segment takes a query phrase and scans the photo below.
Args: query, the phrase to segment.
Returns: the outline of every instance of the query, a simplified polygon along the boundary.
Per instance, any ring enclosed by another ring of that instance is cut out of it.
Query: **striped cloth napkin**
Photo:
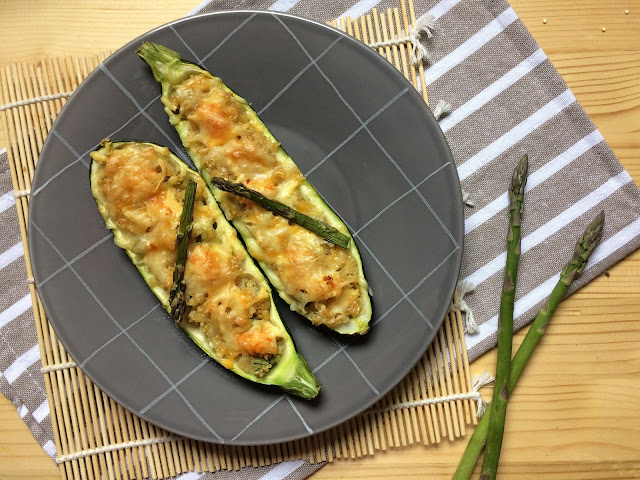
[[[439,121],[451,147],[463,188],[470,194],[476,208],[465,209],[465,248],[460,278],[475,286],[474,292],[466,297],[480,329],[466,338],[471,360],[496,344],[497,312],[505,255],[507,188],[515,162],[526,151],[530,158],[530,172],[522,234],[521,270],[528,273],[519,279],[515,313],[517,329],[530,322],[558,278],[558,271],[570,255],[576,238],[598,211],[605,210],[608,214],[603,240],[573,292],[640,246],[640,192],[535,41],[505,1],[414,0],[418,17],[427,12],[435,18],[432,39],[423,38],[430,56],[426,75],[431,101],[445,100],[453,106],[451,114]],[[55,457],[49,411],[40,370],[39,355],[25,273],[22,248],[6,156],[3,152],[0,156],[0,268],[6,281],[0,300],[0,391],[14,402],[19,413],[48,454]],[[381,9],[397,6],[393,0],[325,1],[307,0],[220,0],[204,2],[191,14],[231,8],[280,10],[322,21],[344,16],[358,17],[375,6]],[[211,474],[186,473],[180,479],[303,479],[321,466],[298,460],[269,467]]]

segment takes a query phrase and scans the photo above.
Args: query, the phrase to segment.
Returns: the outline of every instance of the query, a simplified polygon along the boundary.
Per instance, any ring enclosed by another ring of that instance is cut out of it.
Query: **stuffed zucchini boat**
[[[136,52],[151,66],[154,77],[162,86],[162,101],[171,123],[176,129],[185,147],[225,214],[241,235],[249,253],[259,263],[272,285],[291,308],[316,324],[324,325],[342,334],[367,333],[372,311],[368,285],[365,279],[359,252],[345,225],[303,175],[246,101],[237,95],[218,78],[196,65],[181,60],[180,54],[160,45],[146,42]],[[223,191],[212,184],[214,177],[241,184],[268,198],[282,203],[308,216],[327,224],[348,236],[350,241],[346,249],[336,245],[284,218],[277,216],[250,200]]]
[[[187,184],[195,182],[195,198],[190,197],[193,206],[192,222],[183,273],[185,312],[176,322],[203,351],[226,368],[247,379],[260,384],[277,385],[294,394],[309,399],[317,396],[320,387],[303,357],[296,353],[294,345],[277,312],[268,283],[245,250],[232,226],[228,223],[201,177],[165,147],[143,142],[113,142],[105,140],[93,154],[90,175],[92,192],[107,226],[113,232],[115,244],[126,252],[162,305],[171,313],[170,298],[177,258],[178,228],[181,219]]]

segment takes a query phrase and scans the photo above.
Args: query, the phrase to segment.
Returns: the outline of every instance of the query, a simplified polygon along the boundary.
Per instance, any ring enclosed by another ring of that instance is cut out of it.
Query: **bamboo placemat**
[[[332,429],[301,440],[264,446],[239,447],[206,443],[176,436],[139,418],[116,403],[90,381],[75,364],[57,338],[45,315],[34,284],[30,282],[30,289],[57,456],[62,478],[99,478],[122,479],[148,477],[163,478],[194,470],[198,472],[266,465],[285,460],[305,459],[313,463],[342,458],[357,458],[390,448],[418,443],[433,444],[465,435],[466,425],[476,422],[476,402],[481,402],[477,386],[471,383],[461,311],[453,306],[459,302],[456,292],[449,313],[430,347],[418,363],[396,388],[365,412]],[[109,53],[103,52],[91,57],[46,58],[36,64],[20,63],[0,70],[1,124],[9,141],[8,153],[24,250],[28,278],[33,278],[27,244],[29,191],[39,153],[55,118],[77,86]],[[428,102],[423,66],[412,64],[412,44],[404,36],[416,22],[412,1],[401,0],[400,7],[354,19],[334,20],[331,24],[370,45],[384,44],[377,47],[378,52],[398,68]]]

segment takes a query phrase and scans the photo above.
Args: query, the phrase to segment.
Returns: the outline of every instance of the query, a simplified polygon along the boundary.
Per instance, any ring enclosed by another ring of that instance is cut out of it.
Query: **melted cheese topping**
[[[220,79],[203,75],[193,75],[176,87],[169,100],[172,110],[187,126],[189,134],[183,136],[185,147],[200,160],[201,166],[212,177],[217,176],[241,183],[314,218],[344,229],[326,215],[325,211],[307,199],[303,191],[310,186],[297,167],[289,158],[283,159],[279,143],[265,132],[264,127],[247,113],[248,107],[225,88]],[[317,235],[270,212],[245,199],[224,193],[218,198],[220,205],[229,219],[243,224],[254,241],[247,241],[247,247],[251,255],[278,276],[281,289],[293,300],[292,306],[316,323],[334,327],[347,323],[360,313],[360,290],[358,280],[358,263],[350,252],[327,242]]]
[[[254,357],[270,359],[279,353],[282,336],[279,327],[270,322],[270,294],[264,278],[259,273],[237,239],[235,230],[222,220],[221,214],[199,175],[189,175],[198,183],[193,216],[193,227],[185,269],[187,320],[199,326],[226,367],[231,369],[235,363],[250,374],[265,374],[264,360],[256,367]],[[146,279],[152,288],[158,285],[167,295],[172,285],[176,254],[176,237],[183,206],[184,191],[187,181],[186,172],[167,160],[168,150],[146,144],[131,143],[124,148],[114,148],[106,155],[96,151],[91,156],[102,170],[99,174],[98,191],[101,205],[119,233],[116,241],[119,246],[135,254],[150,271],[153,278]]]

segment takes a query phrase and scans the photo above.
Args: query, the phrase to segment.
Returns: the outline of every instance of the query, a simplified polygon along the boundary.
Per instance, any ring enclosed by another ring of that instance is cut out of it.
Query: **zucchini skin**
[[[204,180],[228,218],[229,216],[221,202],[224,193],[213,185],[209,175],[197,154],[189,149],[186,140],[189,134],[187,123],[182,121],[177,113],[172,110],[169,97],[175,87],[193,75],[203,75],[217,79],[208,71],[188,61],[183,61],[178,53],[161,45],[146,41],[136,52],[149,65],[157,82],[161,84],[162,92],[161,98],[170,122],[176,129],[184,145]],[[309,202],[320,208],[329,219],[331,224],[349,237],[349,253],[356,261],[358,272],[358,286],[360,293],[360,313],[348,322],[331,328],[337,332],[345,335],[364,334],[368,331],[372,313],[372,308],[369,287],[364,275],[362,263],[357,247],[347,228],[339,217],[324,200],[314,187],[305,179],[300,189]],[[304,310],[304,305],[287,293],[280,277],[263,261],[257,260],[263,271],[282,299],[288,303],[291,309],[310,319]],[[278,142],[245,99],[237,95],[221,81],[222,88],[231,93],[251,117],[250,122],[267,137],[275,142]],[[258,245],[242,220],[234,219],[230,221],[238,231],[247,245]],[[280,145],[277,156],[280,161],[294,162]],[[247,249],[251,256],[251,248]]]
[[[270,299],[270,321],[279,328],[279,333],[284,340],[279,352],[277,361],[270,370],[261,377],[252,375],[236,366],[227,369],[244,378],[256,383],[281,387],[288,392],[306,399],[314,399],[320,391],[320,385],[310,370],[304,357],[297,353],[292,339],[281,320],[273,300],[271,289],[261,273],[249,256],[250,260],[247,265],[251,274],[264,283]],[[90,179],[92,193],[107,227],[112,231],[116,245],[123,249],[138,270],[145,282],[151,289],[167,312],[170,313],[169,291],[158,283],[141,256],[123,247],[126,242],[123,234],[118,229],[115,223],[109,216],[98,187],[102,168],[100,163],[92,159],[90,167]],[[187,178],[202,181],[198,174],[165,147],[147,142],[128,141],[114,141],[104,140],[96,152],[107,155],[110,149],[125,148],[130,145],[141,145],[150,146],[160,154],[164,156],[166,161],[179,169],[181,174]],[[179,325],[187,335],[208,355],[223,366],[222,358],[214,349],[199,326],[191,322],[184,321]],[[203,194],[208,200],[207,204],[220,212],[210,223],[216,222],[218,226],[225,225],[231,228],[208,190],[203,188]],[[238,238],[239,251],[245,251]]]

